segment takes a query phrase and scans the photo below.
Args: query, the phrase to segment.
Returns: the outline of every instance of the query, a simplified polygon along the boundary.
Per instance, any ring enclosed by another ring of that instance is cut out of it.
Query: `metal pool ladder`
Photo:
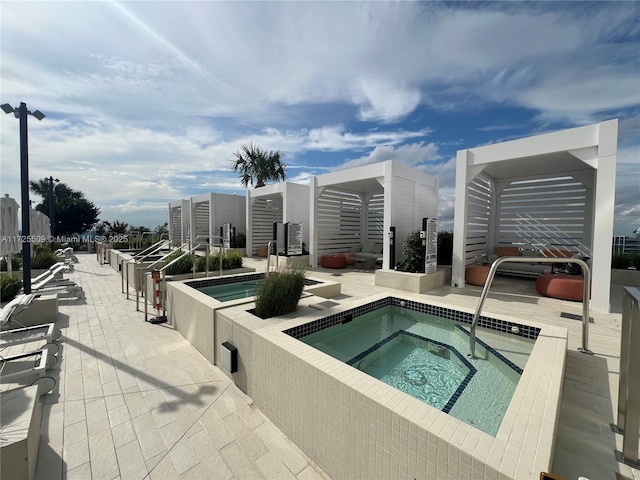
[[[578,348],[579,353],[592,354],[593,352],[588,349],[589,311],[590,285],[591,276],[589,266],[584,260],[576,258],[534,257],[521,257],[509,256],[499,258],[493,262],[483,288],[472,322],[470,330],[470,357],[475,359],[476,329],[483,305],[496,272],[499,265],[505,262],[530,263],[575,263],[581,266],[584,278],[583,297],[582,301],[583,305],[582,346]]]

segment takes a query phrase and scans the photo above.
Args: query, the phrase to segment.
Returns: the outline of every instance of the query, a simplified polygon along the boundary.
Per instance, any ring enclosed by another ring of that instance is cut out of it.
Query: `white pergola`
[[[284,223],[290,222],[297,223],[302,223],[302,241],[308,245],[309,233],[309,186],[292,182],[283,182],[247,190],[246,201],[246,251],[248,256],[257,255],[257,248],[266,247],[273,238],[273,222]]]
[[[220,239],[215,237],[220,236],[220,228],[226,223],[236,227],[236,233],[242,233],[245,228],[245,196],[239,195],[225,194],[212,192],[169,203],[169,238],[175,247],[190,241],[195,243],[198,236],[198,241],[202,243],[206,242],[205,236],[212,238],[211,244],[220,243]]]
[[[351,248],[360,246],[366,241],[374,241],[383,245],[383,268],[388,269],[390,254],[389,233],[392,226],[396,228],[396,260],[402,260],[401,250],[408,234],[422,228],[422,218],[436,218],[438,210],[438,179],[393,160],[311,177],[310,265],[316,268],[322,255],[349,252]]]
[[[452,286],[465,285],[465,268],[485,254],[493,254],[496,245],[518,245],[540,249],[551,247],[564,248],[579,252],[590,259],[592,274],[592,289],[591,308],[595,311],[607,313],[610,309],[610,290],[618,121],[614,119],[596,124],[501,143],[457,151]]]
[[[169,203],[169,219],[168,223],[169,237],[171,241],[171,246],[177,247],[187,242],[190,237],[190,203],[189,199],[182,199]]]
[[[220,238],[222,235],[221,230],[226,223],[236,228],[236,233],[244,233],[246,227],[245,206],[246,200],[244,196],[240,195],[210,192],[190,198],[191,234],[193,243],[205,243],[208,236],[210,244],[216,244],[223,243]]]

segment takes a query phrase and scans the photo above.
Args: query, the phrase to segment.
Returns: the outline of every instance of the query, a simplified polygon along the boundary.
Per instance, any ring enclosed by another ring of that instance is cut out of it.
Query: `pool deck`
[[[109,265],[99,266],[94,254],[81,254],[74,272],[66,276],[84,287],[86,300],[60,299],[58,325],[63,331],[59,363],[50,373],[60,381],[52,394],[42,397],[44,402],[37,479],[206,479],[320,479],[328,477],[280,432],[226,376],[202,357],[179,333],[168,326],[145,323],[143,313],[135,311],[135,300],[127,300],[121,292],[120,276]],[[567,480],[583,476],[592,480],[640,479],[640,471],[618,462],[614,453],[622,448],[622,437],[609,429],[616,420],[621,322],[621,287],[613,286],[613,314],[591,314],[590,339],[591,356],[576,352],[581,343],[581,321],[566,317],[581,318],[581,304],[541,297],[535,293],[534,281],[509,277],[497,277],[482,311],[566,327],[570,334],[560,419],[555,448],[554,474]],[[312,276],[342,282],[342,294],[332,300],[340,302],[393,290],[374,286],[373,272],[350,269],[334,270],[317,268]],[[426,303],[431,298],[459,307],[475,308],[482,288],[472,286],[459,289],[444,286],[423,296]],[[265,259],[245,259],[245,264],[263,272],[267,264]]]

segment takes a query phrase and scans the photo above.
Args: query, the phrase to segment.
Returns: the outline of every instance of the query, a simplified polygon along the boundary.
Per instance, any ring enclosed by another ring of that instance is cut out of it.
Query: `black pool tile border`
[[[351,315],[354,319],[362,315],[386,306],[395,306],[452,320],[462,323],[471,324],[473,319],[473,314],[459,311],[450,308],[436,306],[390,296],[385,298],[316,320],[282,331],[297,339],[335,325],[341,323],[346,316]],[[488,317],[480,316],[478,320],[478,326],[513,335],[535,340],[539,336],[540,328]],[[512,331],[512,327],[517,327],[517,333]]]
[[[209,278],[202,280],[186,281],[183,283],[195,289],[197,289],[214,286],[224,285],[249,281],[260,280],[264,279],[264,273],[248,273],[226,277],[219,277]],[[306,278],[305,279],[305,286],[320,284],[322,282]]]
[[[451,352],[462,362],[469,371],[443,408],[440,410],[445,413],[449,413],[470,382],[473,377],[477,372],[476,368],[454,347],[436,340],[403,330],[398,330],[389,336],[373,345],[373,346],[362,352],[346,362],[348,365],[352,366],[395,338],[401,335],[413,337],[425,342],[429,342],[448,349]]]
[[[505,364],[513,370],[521,376],[524,370],[515,364],[492,347],[487,344],[483,341],[476,337],[476,342],[479,344]],[[463,327],[459,325],[456,325],[457,328],[463,332],[468,336],[471,334]]]

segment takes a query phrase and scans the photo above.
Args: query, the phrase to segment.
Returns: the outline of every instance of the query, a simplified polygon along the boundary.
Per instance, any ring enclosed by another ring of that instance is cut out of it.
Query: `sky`
[[[630,235],[640,224],[640,2],[346,2],[72,1],[0,1],[0,102],[42,111],[47,117],[41,122],[29,116],[29,174],[31,181],[52,176],[81,192],[101,210],[100,220],[117,220],[153,229],[168,220],[168,202],[208,192],[244,194],[238,175],[230,169],[234,151],[251,142],[267,150],[282,150],[289,180],[306,184],[310,176],[393,159],[440,178],[439,229],[452,230],[455,182],[455,157],[458,150],[619,118],[614,235]],[[0,192],[20,201],[19,127],[13,115],[0,114]]]

